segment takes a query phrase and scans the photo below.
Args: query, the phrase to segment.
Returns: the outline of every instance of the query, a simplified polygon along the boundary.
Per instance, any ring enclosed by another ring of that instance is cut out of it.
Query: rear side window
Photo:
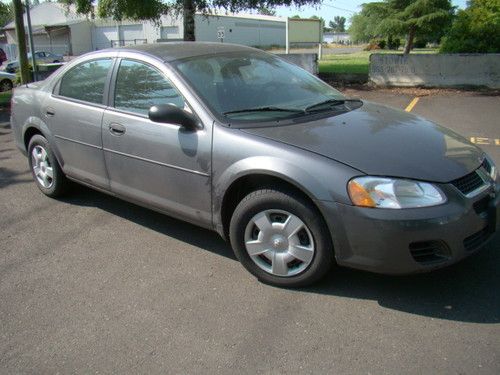
[[[61,81],[59,91],[59,95],[70,98],[97,104],[103,104],[103,99],[104,89],[109,70],[112,64],[112,59],[102,59],[100,60],[93,60],[79,65],[73,68],[64,75]]]
[[[176,90],[168,79],[164,75],[154,68],[146,64],[140,62],[129,60],[122,60],[118,71],[116,80],[114,104],[115,108],[126,111],[146,115],[151,106],[159,104],[172,104],[184,109],[184,100],[180,93]]]

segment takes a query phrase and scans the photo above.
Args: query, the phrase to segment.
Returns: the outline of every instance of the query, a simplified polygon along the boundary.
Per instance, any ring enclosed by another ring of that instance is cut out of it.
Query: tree
[[[330,21],[329,24],[331,30],[332,28],[332,31],[339,32],[345,32],[345,30],[346,18],[341,16],[335,16],[333,21]]]
[[[439,39],[450,25],[454,10],[451,4],[450,0],[386,0],[382,2],[364,4],[361,13],[353,17],[350,31],[356,36],[352,39],[371,37],[382,37],[406,35],[406,42],[404,52],[406,55],[411,51],[416,37]]]
[[[279,5],[292,6],[302,6],[308,4],[319,4],[322,0],[251,0],[247,1],[239,0],[100,0],[97,4],[97,15],[102,18],[111,17],[117,20],[127,19],[138,20],[149,20],[155,22],[159,22],[161,16],[165,14],[175,15],[182,14],[184,25],[184,40],[195,40],[195,31],[194,16],[196,11],[207,13],[215,9],[221,9],[232,12],[237,12],[243,10],[257,10],[263,8],[274,8]],[[92,14],[93,10],[93,0],[58,0],[69,5],[74,3],[78,13],[88,14]]]
[[[457,15],[448,34],[445,37],[441,48],[441,52],[456,53],[500,53],[500,1],[496,0],[470,0],[465,10],[460,10]]]
[[[0,2],[0,26],[4,26],[5,25],[13,19],[13,10],[10,5]]]
[[[257,13],[262,15],[275,16],[276,16],[276,11],[273,9],[271,9],[266,7],[262,7],[258,9]]]
[[[26,42],[26,37],[24,25],[24,17],[23,19],[24,8],[21,0],[13,0],[14,14],[16,33],[18,52],[18,56],[21,79],[21,83],[25,84],[29,82],[30,80],[29,63],[28,65]]]
[[[389,13],[389,10],[385,2],[374,2],[363,4],[362,7],[361,12],[351,17],[351,24],[348,31],[351,37],[351,39],[354,43],[367,42],[373,39],[382,37],[382,34],[380,33],[379,26],[384,19],[388,17]]]
[[[295,15],[289,18],[296,19],[301,19],[301,16],[297,14],[298,15]]]

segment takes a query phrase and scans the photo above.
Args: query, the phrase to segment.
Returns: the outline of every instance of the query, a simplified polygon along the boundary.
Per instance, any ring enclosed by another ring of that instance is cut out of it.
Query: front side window
[[[184,109],[185,104],[183,98],[180,93],[176,90],[168,79],[156,69],[146,64],[140,62],[129,60],[122,60],[117,74],[115,90],[114,107],[121,110],[147,115],[148,111],[153,105],[162,104],[172,104]]]
[[[79,65],[66,72],[61,80],[59,91],[59,95],[62,96],[91,103],[99,104],[103,104],[103,98],[104,90],[109,70],[112,64],[112,59],[103,59],[99,60],[93,60]]]

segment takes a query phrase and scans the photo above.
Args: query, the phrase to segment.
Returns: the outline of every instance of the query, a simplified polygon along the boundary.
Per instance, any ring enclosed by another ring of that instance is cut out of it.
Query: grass
[[[384,54],[401,53],[401,51],[377,50],[375,51],[362,51],[350,54],[334,54],[324,55],[322,60],[319,63],[319,70],[320,74],[325,73],[345,73],[352,74],[359,73],[368,74],[369,70],[369,58],[372,53],[380,53]],[[414,49],[411,53],[415,54],[428,53],[436,53],[437,49]]]
[[[12,93],[12,91],[8,91],[4,92],[0,92],[0,107],[5,107],[9,105],[11,99]]]

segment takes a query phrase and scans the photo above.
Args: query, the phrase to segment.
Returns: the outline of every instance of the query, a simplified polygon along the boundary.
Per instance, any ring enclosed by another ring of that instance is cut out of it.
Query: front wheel
[[[277,286],[290,287],[301,287],[309,285],[319,280],[330,270],[334,262],[333,250],[328,230],[319,212],[309,202],[293,192],[270,190],[266,189],[253,192],[243,199],[236,208],[233,214],[230,225],[230,240],[236,256],[246,269],[263,282]]]
[[[38,134],[33,136],[30,140],[28,148],[28,156],[30,168],[34,179],[39,189],[46,195],[52,197],[57,197],[63,194],[67,189],[69,182],[60,167],[57,160],[54,155],[46,138]]]

